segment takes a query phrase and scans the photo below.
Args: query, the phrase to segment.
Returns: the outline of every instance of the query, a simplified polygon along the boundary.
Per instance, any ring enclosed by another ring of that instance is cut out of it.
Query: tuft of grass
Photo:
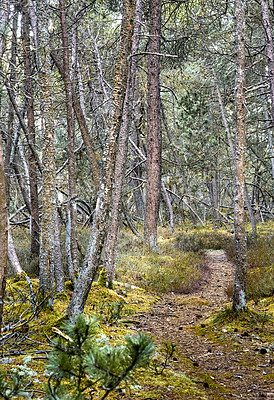
[[[212,322],[213,325],[225,326],[230,325],[234,326],[235,324],[244,327],[248,326],[253,327],[255,326],[263,328],[265,324],[271,321],[271,316],[264,312],[265,313],[258,312],[254,310],[247,308],[245,311],[239,312],[234,311],[231,307],[226,307],[213,317]]]
[[[159,254],[127,255],[120,256],[117,271],[117,279],[123,279],[124,282],[134,283],[143,288],[149,291],[160,292],[167,292],[171,291],[176,292],[187,293],[191,292],[203,275],[203,255],[200,253],[182,253],[178,252],[168,256]]]

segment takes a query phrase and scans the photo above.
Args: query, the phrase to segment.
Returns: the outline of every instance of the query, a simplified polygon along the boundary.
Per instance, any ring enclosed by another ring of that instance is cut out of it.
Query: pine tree
[[[67,321],[61,330],[55,330],[58,336],[55,347],[49,359],[48,371],[50,375],[48,383],[48,398],[51,400],[67,399],[80,400],[85,399],[88,393],[91,397],[94,390],[99,385],[104,391],[102,400],[122,382],[128,379],[133,371],[137,368],[148,366],[154,348],[151,338],[141,333],[134,336],[128,334],[125,338],[125,343],[111,346],[108,340],[104,335],[100,337],[96,334],[98,326],[96,317],[88,317],[81,314]]]

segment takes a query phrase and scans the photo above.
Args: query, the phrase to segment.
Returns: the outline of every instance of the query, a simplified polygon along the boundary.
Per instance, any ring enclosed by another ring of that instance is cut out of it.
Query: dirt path
[[[206,262],[208,269],[208,273],[197,292],[190,295],[167,294],[155,304],[149,314],[140,318],[142,331],[150,332],[159,342],[166,340],[177,343],[179,357],[174,368],[192,378],[198,380],[198,384],[205,392],[208,398],[214,400],[239,398],[249,400],[265,399],[274,400],[273,361],[273,348],[265,346],[267,351],[265,355],[260,353],[264,345],[256,335],[254,330],[241,333],[229,332],[219,327],[223,340],[216,342],[209,340],[207,336],[202,333],[199,335],[189,328],[197,325],[203,330],[203,321],[215,311],[227,303],[226,287],[233,282],[234,274],[234,267],[232,263],[228,262],[223,251],[210,251],[206,257]],[[171,396],[168,400],[174,400]]]

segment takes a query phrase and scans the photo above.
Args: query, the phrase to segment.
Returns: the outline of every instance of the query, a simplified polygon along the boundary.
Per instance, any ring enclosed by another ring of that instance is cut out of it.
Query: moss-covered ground
[[[106,335],[113,343],[121,341],[126,334],[144,331],[153,337],[157,348],[150,367],[140,371],[110,395],[109,399],[157,399],[182,400],[225,399],[234,394],[246,399],[258,398],[271,395],[274,380],[273,371],[274,304],[273,263],[273,226],[269,223],[259,227],[257,236],[248,238],[248,293],[249,299],[247,311],[240,315],[232,313],[230,300],[233,277],[233,239],[231,233],[209,229],[196,229],[180,230],[173,235],[164,229],[160,229],[158,253],[151,254],[144,248],[141,239],[124,230],[121,236],[117,269],[117,281],[112,291],[94,282],[85,309],[86,315],[95,314],[99,317],[100,333]],[[54,311],[39,311],[35,314],[35,295],[39,285],[38,280],[33,277],[30,285],[24,277],[20,281],[11,276],[7,282],[1,352],[1,366],[5,371],[21,367],[24,374],[30,368],[28,379],[33,385],[32,398],[42,398],[43,384],[47,379],[44,372],[54,336],[54,328],[60,328],[71,294],[71,286],[67,283],[66,292],[56,296]],[[29,262],[29,255],[24,253],[22,242],[23,234],[19,233],[19,255],[22,265]],[[163,343],[175,343],[177,350],[170,356]],[[100,399],[100,388],[92,399]],[[225,257],[223,248],[229,257]]]

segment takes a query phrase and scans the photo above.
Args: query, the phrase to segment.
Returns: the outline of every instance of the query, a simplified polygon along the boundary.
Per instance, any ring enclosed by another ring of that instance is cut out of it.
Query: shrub
[[[141,333],[134,335],[127,335],[124,339],[124,343],[111,346],[104,335],[96,335],[98,327],[96,317],[87,317],[80,313],[76,318],[72,318],[64,323],[61,330],[54,328],[57,338],[49,357],[49,364],[45,373],[49,376],[44,399],[55,400],[85,400],[87,395],[92,399],[95,391],[100,390],[101,400],[105,399],[121,382],[127,380],[136,369],[147,366],[154,350],[152,339],[148,336]],[[22,375],[18,369],[8,375],[0,372],[0,395],[7,400],[18,398],[30,398],[29,390],[31,383],[26,377],[26,365]],[[28,377],[32,371],[28,371]]]
[[[229,232],[221,231],[201,230],[196,232],[186,232],[182,233],[177,237],[176,241],[176,245],[179,250],[186,252],[190,251],[194,252],[203,251],[208,249],[212,249],[217,250],[226,248],[232,241],[232,236]]]

